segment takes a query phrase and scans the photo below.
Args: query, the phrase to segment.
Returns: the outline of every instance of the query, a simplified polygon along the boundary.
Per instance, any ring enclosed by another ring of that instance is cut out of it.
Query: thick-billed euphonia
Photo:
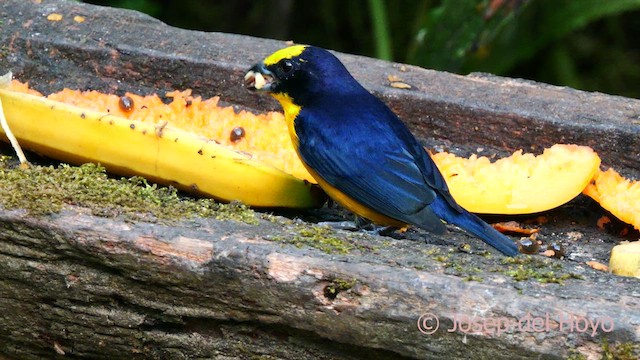
[[[290,136],[299,156],[307,169],[329,196],[351,211],[378,224],[399,227],[412,225],[437,233],[445,232],[446,228],[442,221],[456,225],[481,239],[510,257],[519,253],[514,242],[457,204],[451,195],[443,178],[431,157],[399,118],[380,100],[371,94],[354,79],[342,63],[327,50],[313,46],[295,45],[277,51],[249,70],[244,79],[249,89],[268,92],[279,101],[283,108]]]

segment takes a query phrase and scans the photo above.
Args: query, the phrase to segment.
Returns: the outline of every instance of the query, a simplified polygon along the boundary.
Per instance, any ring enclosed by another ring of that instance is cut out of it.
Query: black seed
[[[133,124],[130,124],[130,129],[133,129],[131,130],[135,129],[135,124],[131,123]]]
[[[237,142],[242,139],[245,135],[245,131],[243,127],[236,127],[231,131],[230,136],[230,140],[233,142]]]
[[[128,112],[132,111],[134,107],[134,103],[133,99],[126,95],[119,98],[119,105],[120,109],[126,112]]]

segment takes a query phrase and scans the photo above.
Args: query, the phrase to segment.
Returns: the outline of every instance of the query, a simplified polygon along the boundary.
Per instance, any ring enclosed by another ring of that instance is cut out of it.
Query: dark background
[[[512,77],[519,77],[581,89],[640,98],[640,0],[445,0],[439,1],[417,0],[334,0],[312,1],[278,0],[251,1],[247,0],[225,1],[203,0],[87,0],[83,2],[139,10],[174,26],[190,29],[234,33],[306,43],[350,53],[370,56],[463,74],[479,71]]]

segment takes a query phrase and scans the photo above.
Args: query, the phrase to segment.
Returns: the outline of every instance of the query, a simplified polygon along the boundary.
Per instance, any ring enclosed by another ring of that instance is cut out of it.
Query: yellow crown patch
[[[293,46],[287,47],[279,50],[270,55],[264,59],[263,63],[268,66],[274,64],[278,63],[281,59],[290,59],[294,57],[299,56],[309,45],[295,45]]]

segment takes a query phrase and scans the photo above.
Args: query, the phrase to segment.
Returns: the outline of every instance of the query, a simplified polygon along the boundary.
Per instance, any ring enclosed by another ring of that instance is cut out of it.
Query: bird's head
[[[298,105],[303,106],[313,99],[330,92],[334,93],[339,92],[357,84],[341,62],[332,54],[324,49],[306,45],[294,45],[277,51],[267,57],[261,62],[252,67],[245,76],[245,85],[249,90],[262,91],[269,93],[279,100],[286,97]]]

